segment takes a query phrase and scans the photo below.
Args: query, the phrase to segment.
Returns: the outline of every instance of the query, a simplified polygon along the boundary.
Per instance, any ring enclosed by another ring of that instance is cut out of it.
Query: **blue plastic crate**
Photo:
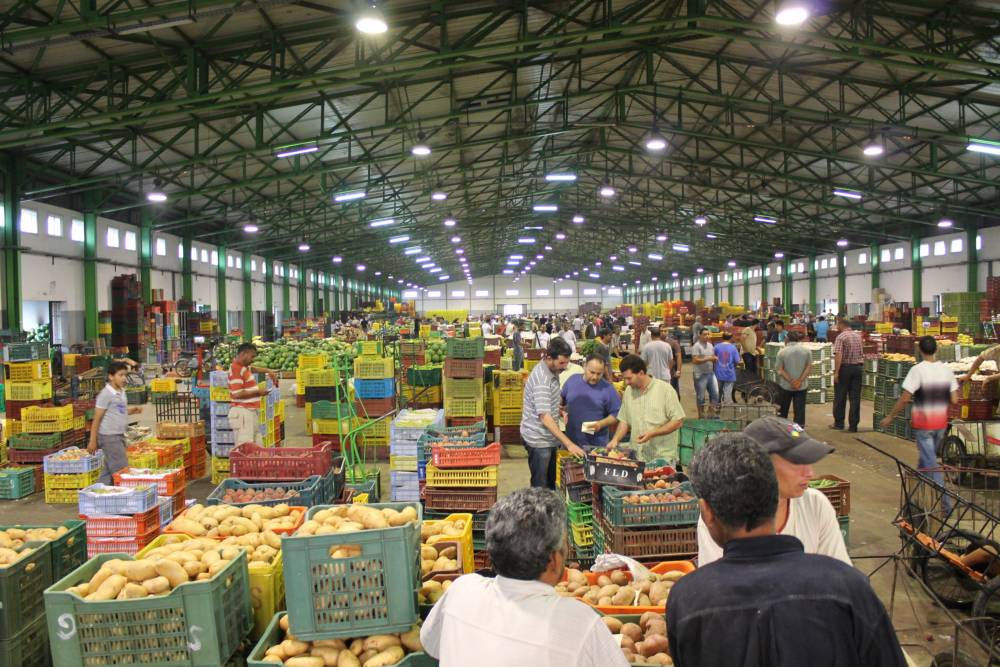
[[[160,522],[161,530],[173,520],[173,498],[169,496],[159,496],[157,497],[159,508]]]
[[[391,440],[399,442],[404,441],[417,441],[424,433],[427,427],[410,427],[397,425],[404,421],[407,416],[411,411],[405,409],[400,411],[397,416],[390,425]],[[439,409],[430,425],[432,427],[443,427],[445,422],[445,418],[443,409]]]
[[[418,462],[418,468],[417,470],[418,478],[422,481],[426,480],[426,475],[427,461],[423,460]]]
[[[242,507],[250,504],[268,506],[283,504],[306,507],[325,504],[323,478],[315,475],[298,482],[276,482],[248,483],[238,479],[226,479],[213,490],[206,500],[207,505],[224,504],[223,498],[227,490],[236,489],[262,490],[270,488],[281,487],[288,490],[296,491],[299,495],[291,498],[270,500],[261,500],[244,503],[224,503],[237,507]]]
[[[224,416],[228,417],[228,415],[231,405],[229,402],[220,402],[212,401],[210,412],[213,417],[218,416]]]
[[[203,406],[210,401],[210,389],[206,385],[205,387],[196,385],[191,387],[191,394],[200,401]]]
[[[355,379],[354,384],[355,394],[357,398],[364,399],[373,399],[388,398],[394,396],[394,379],[390,378],[386,379]]]
[[[75,460],[53,460],[59,453],[47,455],[43,459],[43,469],[45,473],[52,474],[76,474],[85,473],[100,469],[104,466],[104,456],[103,451],[99,450],[94,454]]]
[[[210,374],[210,387],[223,387],[228,389],[229,385],[229,375],[228,371],[212,371]]]
[[[144,488],[140,487],[129,488],[120,493],[101,492],[112,488],[119,489],[119,487],[112,487],[99,483],[88,487],[78,492],[78,512],[84,515],[129,514],[141,514],[153,508],[157,503],[156,487],[152,484]]]
[[[233,442],[225,443],[217,442],[213,442],[211,446],[211,452],[214,457],[228,458],[232,449],[236,446],[235,441],[235,434],[233,437]]]

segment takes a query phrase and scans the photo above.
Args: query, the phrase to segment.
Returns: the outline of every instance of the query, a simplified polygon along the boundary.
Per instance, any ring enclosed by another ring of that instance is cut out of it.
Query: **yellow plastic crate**
[[[619,357],[612,357],[611,360],[612,370],[616,371],[620,370],[621,358]],[[533,363],[532,367],[535,365]]]
[[[335,435],[347,436],[351,429],[351,420],[323,419],[317,419],[315,420],[310,420],[311,426],[311,430],[310,434]]]
[[[353,428],[358,428],[364,424],[374,421],[373,425],[360,433],[359,442],[368,445],[388,445],[390,436],[390,419],[387,418],[380,421],[366,420],[361,417],[355,417],[352,421]]]
[[[462,547],[462,563],[464,572],[469,573],[474,571],[473,516],[469,513],[457,513],[449,515],[442,520],[425,520],[423,525],[432,526],[443,523],[445,521],[465,521],[465,527],[461,536],[457,537],[450,536],[442,538],[442,541],[458,541]]]
[[[44,486],[47,491],[53,489],[70,489],[77,490],[82,489],[97,483],[101,473],[101,469],[97,469],[86,473],[66,474],[44,474]]]
[[[445,488],[464,487],[497,487],[498,466],[487,466],[480,468],[454,469],[439,469],[429,463],[426,468],[426,486]]]
[[[98,323],[98,335],[112,335],[112,323]]]
[[[215,325],[214,321],[209,320],[207,321],[201,321],[199,324],[199,331],[205,333],[211,333],[214,329]]]
[[[150,390],[155,393],[177,393],[177,382],[173,379],[164,378],[162,379],[153,379],[150,384]]]
[[[556,487],[559,488],[563,485],[561,483],[562,463],[566,458],[573,458],[573,455],[563,449],[559,449],[556,453],[557,457],[556,462]]]
[[[306,387],[302,375],[303,369],[296,369],[295,374],[296,378],[295,395],[304,395]]]
[[[74,418],[55,421],[21,421],[22,432],[27,433],[49,433],[67,431],[72,430],[76,427]]]
[[[72,405],[67,405],[60,407],[49,407],[31,406],[27,407],[22,410],[22,416],[23,420],[28,422],[47,421],[57,421],[72,420],[74,416]]]
[[[53,489],[47,488],[43,491],[46,504],[78,504],[78,493],[79,489]]]
[[[41,400],[52,398],[52,383],[51,379],[41,379],[27,382],[6,382],[4,386],[5,388],[5,399],[16,401]]]
[[[352,497],[352,502],[355,504],[367,504],[369,497],[368,493],[360,493],[362,494],[357,494]]]
[[[75,430],[86,429],[86,417],[81,415],[73,418],[73,429]]]
[[[365,357],[357,357],[354,361],[354,374],[357,379],[382,379],[394,377],[394,359],[390,357],[381,358]]]
[[[183,454],[188,454],[191,450],[191,440],[189,437],[183,438],[162,438],[152,437],[145,440],[150,447],[169,447],[177,445],[180,445]]]
[[[571,524],[572,536],[573,542],[580,547],[587,547],[593,545],[593,526],[589,524],[579,525],[575,524]]]
[[[530,360],[526,359],[524,362],[524,368],[530,373],[537,364],[539,363],[538,360]]]
[[[231,398],[231,395],[228,387],[210,387],[210,400],[214,402],[230,402]]]
[[[339,372],[335,369],[297,369],[296,374],[297,382],[302,384],[305,387],[331,387],[336,386],[339,382]]]
[[[358,346],[360,356],[381,356],[382,346],[381,341],[373,340],[366,340],[364,341],[357,341],[356,345]]]
[[[417,456],[394,455],[390,455],[390,470],[408,472],[417,472],[418,468]]]
[[[14,363],[6,364],[5,377],[7,380],[15,382],[29,382],[33,380],[47,379],[52,377],[50,361],[46,360],[19,363]]]
[[[263,447],[274,447],[276,441],[274,432],[270,432],[261,436],[262,438],[261,442]]]
[[[423,387],[416,387],[408,385],[403,385],[401,394],[408,401],[417,401],[423,403],[440,403],[442,399],[441,386]]]
[[[493,389],[493,406],[495,411],[500,409],[511,408],[521,409],[523,404],[523,389],[513,390],[503,390]]]
[[[328,362],[327,356],[324,354],[310,355],[304,355],[300,354],[298,357],[298,362],[297,367],[300,369],[322,369],[326,367]]]
[[[23,423],[21,420],[11,419],[5,419],[3,425],[3,431],[5,439],[11,435],[18,434],[23,432]]]

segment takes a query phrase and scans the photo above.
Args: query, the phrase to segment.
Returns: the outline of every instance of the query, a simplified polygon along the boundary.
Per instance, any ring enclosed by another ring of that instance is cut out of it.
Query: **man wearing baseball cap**
[[[815,475],[813,465],[834,451],[832,447],[809,436],[804,429],[793,422],[773,415],[757,419],[744,429],[743,434],[755,442],[768,453],[774,466],[779,485],[779,502],[775,519],[777,534],[794,536],[802,542],[806,553],[826,555],[851,565],[835,511],[826,496],[816,489],[809,488],[809,482]],[[723,548],[714,542],[703,520],[698,521],[699,568],[722,558]]]

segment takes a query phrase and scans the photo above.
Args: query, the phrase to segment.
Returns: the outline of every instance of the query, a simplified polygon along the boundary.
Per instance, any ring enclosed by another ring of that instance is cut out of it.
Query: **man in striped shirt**
[[[834,423],[830,428],[838,430],[844,430],[844,421],[848,398],[851,404],[848,422],[849,432],[857,432],[860,419],[860,405],[864,356],[861,335],[851,329],[846,319],[840,319],[837,323],[838,334],[834,343],[834,371],[835,397],[833,409]]]
[[[562,337],[552,337],[543,359],[534,368],[526,381],[524,389],[520,434],[527,452],[532,487],[555,488],[556,470],[556,452],[560,444],[575,456],[584,457],[584,451],[565,435],[560,429],[557,421],[560,415],[561,395],[560,374],[567,368],[572,351],[568,343]]]
[[[252,365],[257,355],[257,347],[250,343],[243,343],[238,348],[229,373],[229,386],[231,397],[231,404],[228,416],[231,428],[236,434],[236,444],[260,442],[259,419],[260,397],[265,395],[265,391],[261,389],[254,378]]]

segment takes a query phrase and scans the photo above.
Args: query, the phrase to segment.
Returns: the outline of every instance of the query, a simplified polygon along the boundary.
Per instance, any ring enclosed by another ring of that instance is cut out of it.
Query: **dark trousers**
[[[528,462],[530,474],[531,486],[551,489],[555,490],[556,475],[557,447],[534,447],[524,444],[528,454]]]
[[[757,360],[757,356],[748,352],[744,352],[742,356],[744,363],[746,371],[747,371],[756,375],[758,371]]]
[[[850,412],[848,418],[848,426],[853,429],[857,429],[860,419],[860,405],[862,385],[863,367],[860,363],[853,365],[841,365],[835,388],[835,397],[833,411],[834,425],[843,427],[847,403],[850,399]]]
[[[680,381],[678,377],[672,377],[670,381],[671,386],[674,388],[678,396],[680,396]]]
[[[788,418],[790,406],[794,406],[794,422],[805,429],[806,415],[806,400],[807,394],[806,390],[786,390],[782,388],[778,396],[779,416],[786,419]]]

